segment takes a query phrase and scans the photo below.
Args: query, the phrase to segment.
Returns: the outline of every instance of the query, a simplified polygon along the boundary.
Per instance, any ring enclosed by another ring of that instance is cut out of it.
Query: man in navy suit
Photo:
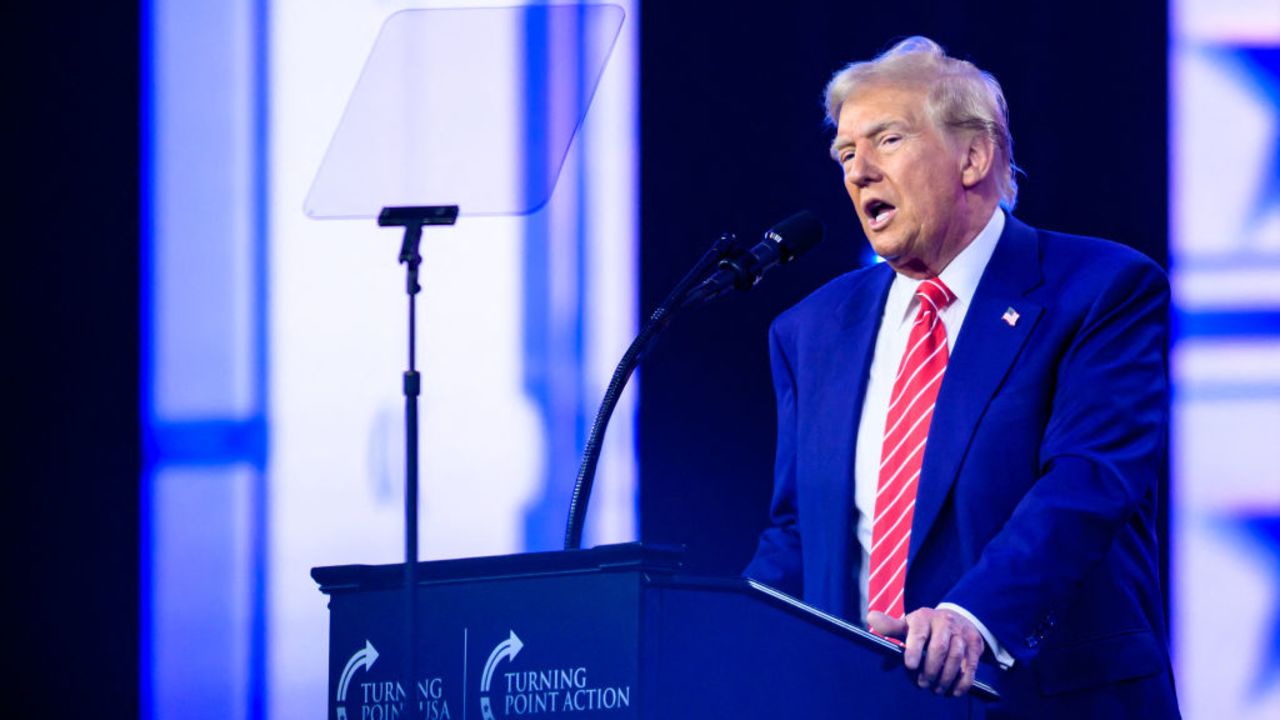
[[[779,317],[769,333],[778,415],[778,439],[771,521],[745,574],[796,595],[833,614],[865,621],[873,631],[905,644],[904,661],[926,691],[965,694],[981,661],[997,665],[995,717],[1177,717],[1159,578],[1155,527],[1157,487],[1165,473],[1168,395],[1166,365],[1168,286],[1163,272],[1143,255],[1111,242],[1032,229],[1008,214],[1017,196],[1005,100],[994,78],[918,36],[872,60],[847,66],[827,86],[827,107],[836,131],[832,149],[867,238],[884,263],[840,276]]]

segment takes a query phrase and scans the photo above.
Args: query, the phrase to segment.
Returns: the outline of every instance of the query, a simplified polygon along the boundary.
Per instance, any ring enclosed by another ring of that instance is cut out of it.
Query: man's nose
[[[858,153],[846,163],[845,181],[862,188],[877,179],[879,175],[877,167],[865,153]]]

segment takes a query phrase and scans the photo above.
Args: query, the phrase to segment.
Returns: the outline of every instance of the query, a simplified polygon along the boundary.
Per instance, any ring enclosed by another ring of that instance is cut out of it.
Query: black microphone
[[[738,253],[719,261],[718,270],[691,291],[682,304],[686,305],[701,301],[710,301],[734,288],[745,291],[757,284],[763,275],[778,265],[789,262],[806,252],[823,239],[824,231],[821,222],[813,213],[806,210],[791,216],[775,225],[765,232],[763,240],[745,252]]]

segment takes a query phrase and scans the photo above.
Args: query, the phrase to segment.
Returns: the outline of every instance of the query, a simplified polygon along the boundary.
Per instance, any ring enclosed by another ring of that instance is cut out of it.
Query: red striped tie
[[[886,422],[874,514],[868,590],[868,612],[877,611],[899,618],[904,617],[904,586],[913,512],[926,441],[936,399],[949,358],[946,330],[938,313],[955,299],[955,295],[936,277],[922,282],[916,292],[920,304],[893,387]]]

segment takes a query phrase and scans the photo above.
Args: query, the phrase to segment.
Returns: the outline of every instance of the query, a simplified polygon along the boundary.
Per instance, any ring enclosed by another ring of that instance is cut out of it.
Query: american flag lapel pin
[[[1001,318],[1009,327],[1014,327],[1018,321],[1020,317],[1019,313],[1012,307],[1008,307]]]

